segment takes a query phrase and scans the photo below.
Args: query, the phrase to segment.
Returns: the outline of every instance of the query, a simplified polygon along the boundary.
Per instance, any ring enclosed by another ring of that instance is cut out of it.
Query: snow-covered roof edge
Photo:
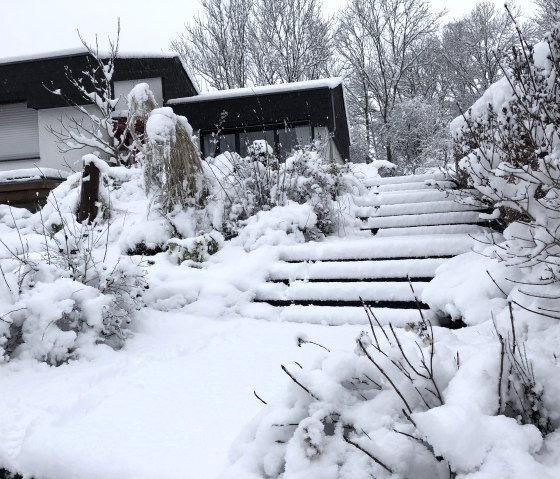
[[[77,48],[66,49],[47,52],[42,52],[34,54],[0,58],[0,65],[38,60],[43,60],[68,56],[82,55],[88,53],[88,50],[84,47],[75,47]],[[171,58],[178,57],[178,54],[169,52],[162,52],[130,51],[119,51],[117,57],[122,59],[131,58]],[[99,57],[104,58],[109,57],[111,53],[107,50],[99,50]]]
[[[319,88],[325,88],[334,89],[343,83],[343,77],[335,77],[324,79],[271,85],[254,87],[243,88],[205,92],[193,97],[178,98],[169,100],[166,104],[177,104],[231,98],[242,97],[266,94],[280,93],[290,91],[294,91]]]
[[[19,169],[0,172],[0,183],[20,181],[25,181],[35,179],[65,179],[73,172],[70,172],[53,168],[35,166],[35,168]]]

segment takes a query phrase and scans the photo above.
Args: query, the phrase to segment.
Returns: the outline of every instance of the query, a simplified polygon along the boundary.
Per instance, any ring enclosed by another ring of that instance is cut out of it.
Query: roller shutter
[[[33,109],[27,108],[26,103],[14,103],[10,104],[0,104],[0,161],[7,160],[39,158],[39,139],[38,112]]]

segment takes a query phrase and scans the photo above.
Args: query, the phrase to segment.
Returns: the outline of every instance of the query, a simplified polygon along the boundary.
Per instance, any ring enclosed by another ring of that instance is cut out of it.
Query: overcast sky
[[[105,39],[116,32],[117,18],[121,17],[121,50],[126,51],[141,51],[151,52],[168,51],[169,40],[176,35],[201,7],[198,0],[110,0],[0,0],[0,58],[19,56],[80,47],[77,30],[90,42],[98,33],[101,46],[107,45]],[[449,10],[448,20],[468,12],[478,0],[431,0],[435,10]],[[323,0],[325,11],[330,14],[334,14],[345,0]],[[530,0],[521,0],[527,14],[533,6]],[[495,0],[498,6],[503,5],[503,0]]]

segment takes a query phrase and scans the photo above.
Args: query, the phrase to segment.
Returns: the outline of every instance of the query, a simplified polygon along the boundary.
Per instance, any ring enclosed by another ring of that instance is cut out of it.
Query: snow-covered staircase
[[[272,319],[305,322],[335,324],[368,322],[361,301],[371,306],[380,322],[399,325],[420,319],[419,308],[426,311],[428,306],[419,301],[424,287],[433,277],[438,266],[448,259],[471,249],[474,241],[471,235],[482,231],[490,226],[489,222],[480,218],[481,205],[465,205],[455,201],[453,193],[442,191],[438,187],[452,187],[450,183],[435,175],[411,176],[373,179],[366,183],[370,194],[356,198],[355,215],[363,220],[363,229],[371,231],[373,237],[350,240],[342,238],[320,243],[310,243],[284,248],[277,263],[270,270],[268,282],[259,287],[247,313]]]

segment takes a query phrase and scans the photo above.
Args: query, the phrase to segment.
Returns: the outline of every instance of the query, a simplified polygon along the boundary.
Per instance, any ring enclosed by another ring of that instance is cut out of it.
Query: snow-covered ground
[[[33,331],[23,329],[28,342],[12,354],[12,359],[0,365],[0,466],[36,479],[215,478],[226,466],[230,447],[239,433],[264,406],[254,393],[264,400],[276,396],[290,380],[279,366],[310,365],[324,350],[316,346],[298,348],[295,337],[304,334],[332,349],[351,348],[361,326],[333,326],[253,319],[241,314],[285,246],[304,241],[300,231],[290,229],[289,223],[305,225],[313,211],[304,204],[262,213],[201,267],[188,261],[180,266],[175,256],[166,252],[147,257],[132,256],[131,261],[146,271],[149,288],[143,295],[144,307],[136,314],[123,348],[116,351],[107,345],[75,341],[54,325],[57,316],[73,309],[68,304],[84,287],[59,262],[61,258],[48,258],[52,265],[36,273],[25,274],[19,295],[15,280],[18,274],[13,252],[42,264],[60,245],[44,237],[45,230],[52,235],[68,233],[78,242],[83,232],[95,236],[94,254],[106,264],[127,261],[126,251],[142,242],[148,246],[166,241],[170,234],[162,217],[148,205],[142,186],[142,171],[115,168],[110,173],[118,185],[110,194],[112,216],[109,229],[74,231],[73,212],[77,199],[78,174],[55,190],[45,210],[32,216],[28,211],[0,205],[1,264],[7,276],[0,289],[0,319],[12,321],[32,304],[37,318]],[[43,362],[36,346],[67,352],[73,359],[54,367]],[[188,229],[193,219],[187,215],[176,220]],[[6,327],[1,344],[7,348],[6,337],[15,335]],[[43,283],[53,284],[53,294],[45,292]],[[54,233],[65,222],[67,229]]]
[[[82,229],[74,220],[80,175],[74,175],[56,189],[48,205],[37,215],[0,205],[0,333],[5,360],[0,366],[0,466],[35,479],[209,478],[360,479],[373,476],[383,478],[447,479],[451,467],[458,479],[553,479],[560,476],[558,347],[560,324],[556,318],[536,317],[517,305],[558,310],[553,301],[530,304],[516,282],[524,273],[486,256],[469,252],[474,240],[465,233],[372,238],[346,224],[345,237],[333,235],[318,242],[305,242],[304,232],[314,214],[311,205],[290,203],[258,213],[245,222],[237,237],[226,242],[221,235],[196,235],[197,210],[174,211],[167,219],[145,198],[141,169],[106,168],[101,197],[112,215],[93,229]],[[393,288],[382,282],[353,287],[333,282],[322,288],[304,280],[337,275],[345,279],[432,274],[437,278],[417,291],[431,308],[467,324],[464,329],[429,328],[426,323],[391,309],[393,327],[369,326],[365,311],[353,307],[341,312],[311,310],[295,305],[280,312],[269,305],[250,302],[261,295],[328,298],[364,295],[411,299],[405,281]],[[426,182],[392,184],[384,181],[382,195],[436,200]],[[112,280],[132,287],[141,299],[125,297],[138,311],[118,304],[119,314],[111,316]],[[145,257],[133,251],[173,243],[174,249]],[[218,251],[212,255],[192,252],[206,241],[215,241]],[[299,277],[291,286],[265,284],[267,278]],[[124,310],[134,319],[128,327],[118,319]],[[172,239],[171,220],[186,240]],[[342,262],[320,263],[326,260],[364,260],[357,266]],[[114,338],[123,333],[123,347],[115,350]],[[383,468],[353,443],[382,461]],[[398,268],[389,268],[392,258],[401,258]],[[513,320],[508,311],[508,300],[513,301]],[[445,262],[438,257],[462,254]],[[429,366],[420,361],[434,354]]]
[[[0,461],[4,465],[40,478],[91,479],[214,478],[225,468],[230,447],[242,429],[262,408],[262,404],[253,394],[254,390],[265,402],[278,394],[289,380],[280,368],[281,363],[292,368],[295,360],[305,366],[323,350],[312,346],[297,348],[295,338],[300,332],[333,349],[353,347],[353,339],[359,332],[360,326],[329,326],[269,322],[230,316],[215,318],[178,312],[163,312],[148,309],[144,311],[136,324],[134,336],[120,352],[101,346],[89,357],[58,367],[50,367],[35,361],[15,361],[2,367],[0,378]]]

